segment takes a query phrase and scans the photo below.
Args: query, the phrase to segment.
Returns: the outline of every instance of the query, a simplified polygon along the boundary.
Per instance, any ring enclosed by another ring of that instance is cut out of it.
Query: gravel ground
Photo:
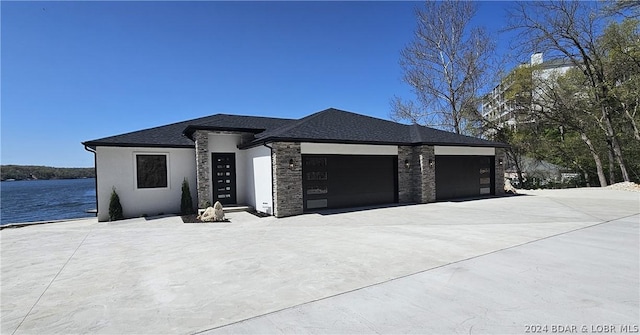
[[[618,183],[608,186],[608,188],[619,190],[631,191],[636,192],[640,192],[640,185],[637,184],[633,182],[620,182],[622,183]]]

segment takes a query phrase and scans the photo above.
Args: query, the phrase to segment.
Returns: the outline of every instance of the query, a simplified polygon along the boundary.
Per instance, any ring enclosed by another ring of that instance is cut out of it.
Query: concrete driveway
[[[117,334],[282,333],[524,333],[542,327],[563,326],[588,327],[589,332],[612,324],[617,332],[640,325],[640,193],[602,189],[530,191],[528,195],[461,202],[449,202],[330,214],[312,214],[283,219],[259,219],[245,213],[229,214],[232,223],[210,224],[183,224],[178,217],[128,220],[109,224],[86,220],[1,230],[1,330],[3,334],[86,333]]]

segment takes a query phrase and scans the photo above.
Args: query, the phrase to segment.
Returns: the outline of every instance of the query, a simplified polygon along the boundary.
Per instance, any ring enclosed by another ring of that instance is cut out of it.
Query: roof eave
[[[100,142],[90,141],[81,143],[85,146],[91,148],[95,150],[98,147],[131,147],[152,148],[195,148],[195,145],[166,144],[156,144],[134,143],[120,143]]]
[[[441,146],[457,146],[480,147],[493,147],[506,148],[510,147],[509,145],[502,143],[485,143],[487,144],[481,143],[456,143],[448,142],[444,143],[440,142],[421,142],[412,144],[414,146],[422,145]]]
[[[183,131],[183,135],[192,140],[193,140],[192,136],[194,132],[199,130],[212,131],[224,131],[233,132],[248,133],[257,134],[262,132],[266,129],[246,128],[227,127],[209,126],[195,126],[191,125],[186,127]]]
[[[424,142],[404,142],[382,141],[347,140],[331,139],[312,139],[304,138],[282,137],[269,137],[255,140],[246,144],[238,146],[239,149],[247,149],[273,142],[294,142],[317,143],[349,144],[387,145],[410,146],[428,145],[435,146],[435,145],[442,146],[458,146],[481,147],[493,147],[508,148],[509,145],[497,142],[493,143],[458,143]]]
[[[354,140],[326,139],[312,139],[306,138],[284,137],[269,137],[267,138],[260,138],[246,144],[239,146],[240,149],[246,149],[262,145],[267,143],[280,142],[294,142],[317,143],[347,144],[358,144],[381,145],[411,145],[406,143],[386,141],[376,141]]]

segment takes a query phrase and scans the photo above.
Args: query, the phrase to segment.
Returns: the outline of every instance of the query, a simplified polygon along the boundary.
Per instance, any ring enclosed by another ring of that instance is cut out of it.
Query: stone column
[[[398,203],[407,203],[414,202],[414,186],[412,178],[412,171],[415,169],[419,169],[419,165],[414,161],[413,148],[409,146],[398,146],[398,160],[397,164],[398,178]]]
[[[275,217],[282,217],[303,214],[302,163],[301,151],[299,142],[292,143],[280,142],[271,143],[272,151],[273,194],[274,210]]]
[[[211,154],[208,147],[208,131],[197,130],[194,134],[194,137],[196,149],[196,164],[197,172],[196,176],[198,203],[198,208],[205,208],[213,205],[211,197],[212,197],[210,178],[211,178],[211,167],[210,158]]]
[[[418,203],[427,203],[435,201],[436,188],[435,179],[435,161],[434,146],[423,145],[414,147],[414,159],[419,169],[416,169],[412,175],[415,190],[414,195],[414,201]]]
[[[504,188],[504,174],[506,161],[505,152],[505,148],[495,148],[495,178],[494,183],[495,191],[495,195],[505,195]],[[499,162],[502,161],[502,164]]]

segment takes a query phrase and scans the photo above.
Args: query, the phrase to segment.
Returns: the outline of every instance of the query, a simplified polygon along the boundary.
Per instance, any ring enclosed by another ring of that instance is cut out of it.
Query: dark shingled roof
[[[268,130],[286,125],[296,121],[292,119],[272,118],[267,117],[247,116],[230,115],[222,114],[217,114],[199,122],[192,122],[184,130],[184,134],[189,137],[197,130],[207,130],[234,131],[247,132],[256,134]]]
[[[380,143],[405,143],[409,141],[408,130],[406,125],[331,108],[308,116],[281,127],[272,129],[256,135],[256,141],[271,140],[293,140],[328,141],[344,143],[353,142]]]
[[[481,146],[500,147],[507,147],[507,145],[501,143],[468,136],[431,128],[415,124],[408,127],[411,127],[411,139],[413,144],[451,145]]]
[[[504,144],[435,129],[415,124],[407,125],[354,113],[331,108],[258,134],[253,142],[246,145],[248,147],[258,143],[280,141],[296,141],[342,143],[355,143],[405,145],[427,144],[434,145],[455,145],[505,147]]]
[[[219,114],[211,116],[91,141],[82,144],[94,148],[98,146],[184,147],[194,147],[193,140],[189,138],[195,130],[236,131],[255,133],[254,141],[245,144],[244,148],[276,141],[302,141],[309,142],[408,145],[426,144],[435,145],[454,145],[504,147],[504,144],[439,130],[414,124],[410,125],[403,124],[331,108],[310,115],[299,120]]]
[[[189,138],[195,130],[201,129],[214,130],[240,131],[258,133],[274,127],[281,126],[295,120],[288,119],[220,114],[216,114],[211,116],[189,120],[172,124],[99,139],[89,141],[82,143],[86,146],[93,148],[97,146],[138,147],[160,147],[183,148],[191,148],[195,147],[193,140]]]

